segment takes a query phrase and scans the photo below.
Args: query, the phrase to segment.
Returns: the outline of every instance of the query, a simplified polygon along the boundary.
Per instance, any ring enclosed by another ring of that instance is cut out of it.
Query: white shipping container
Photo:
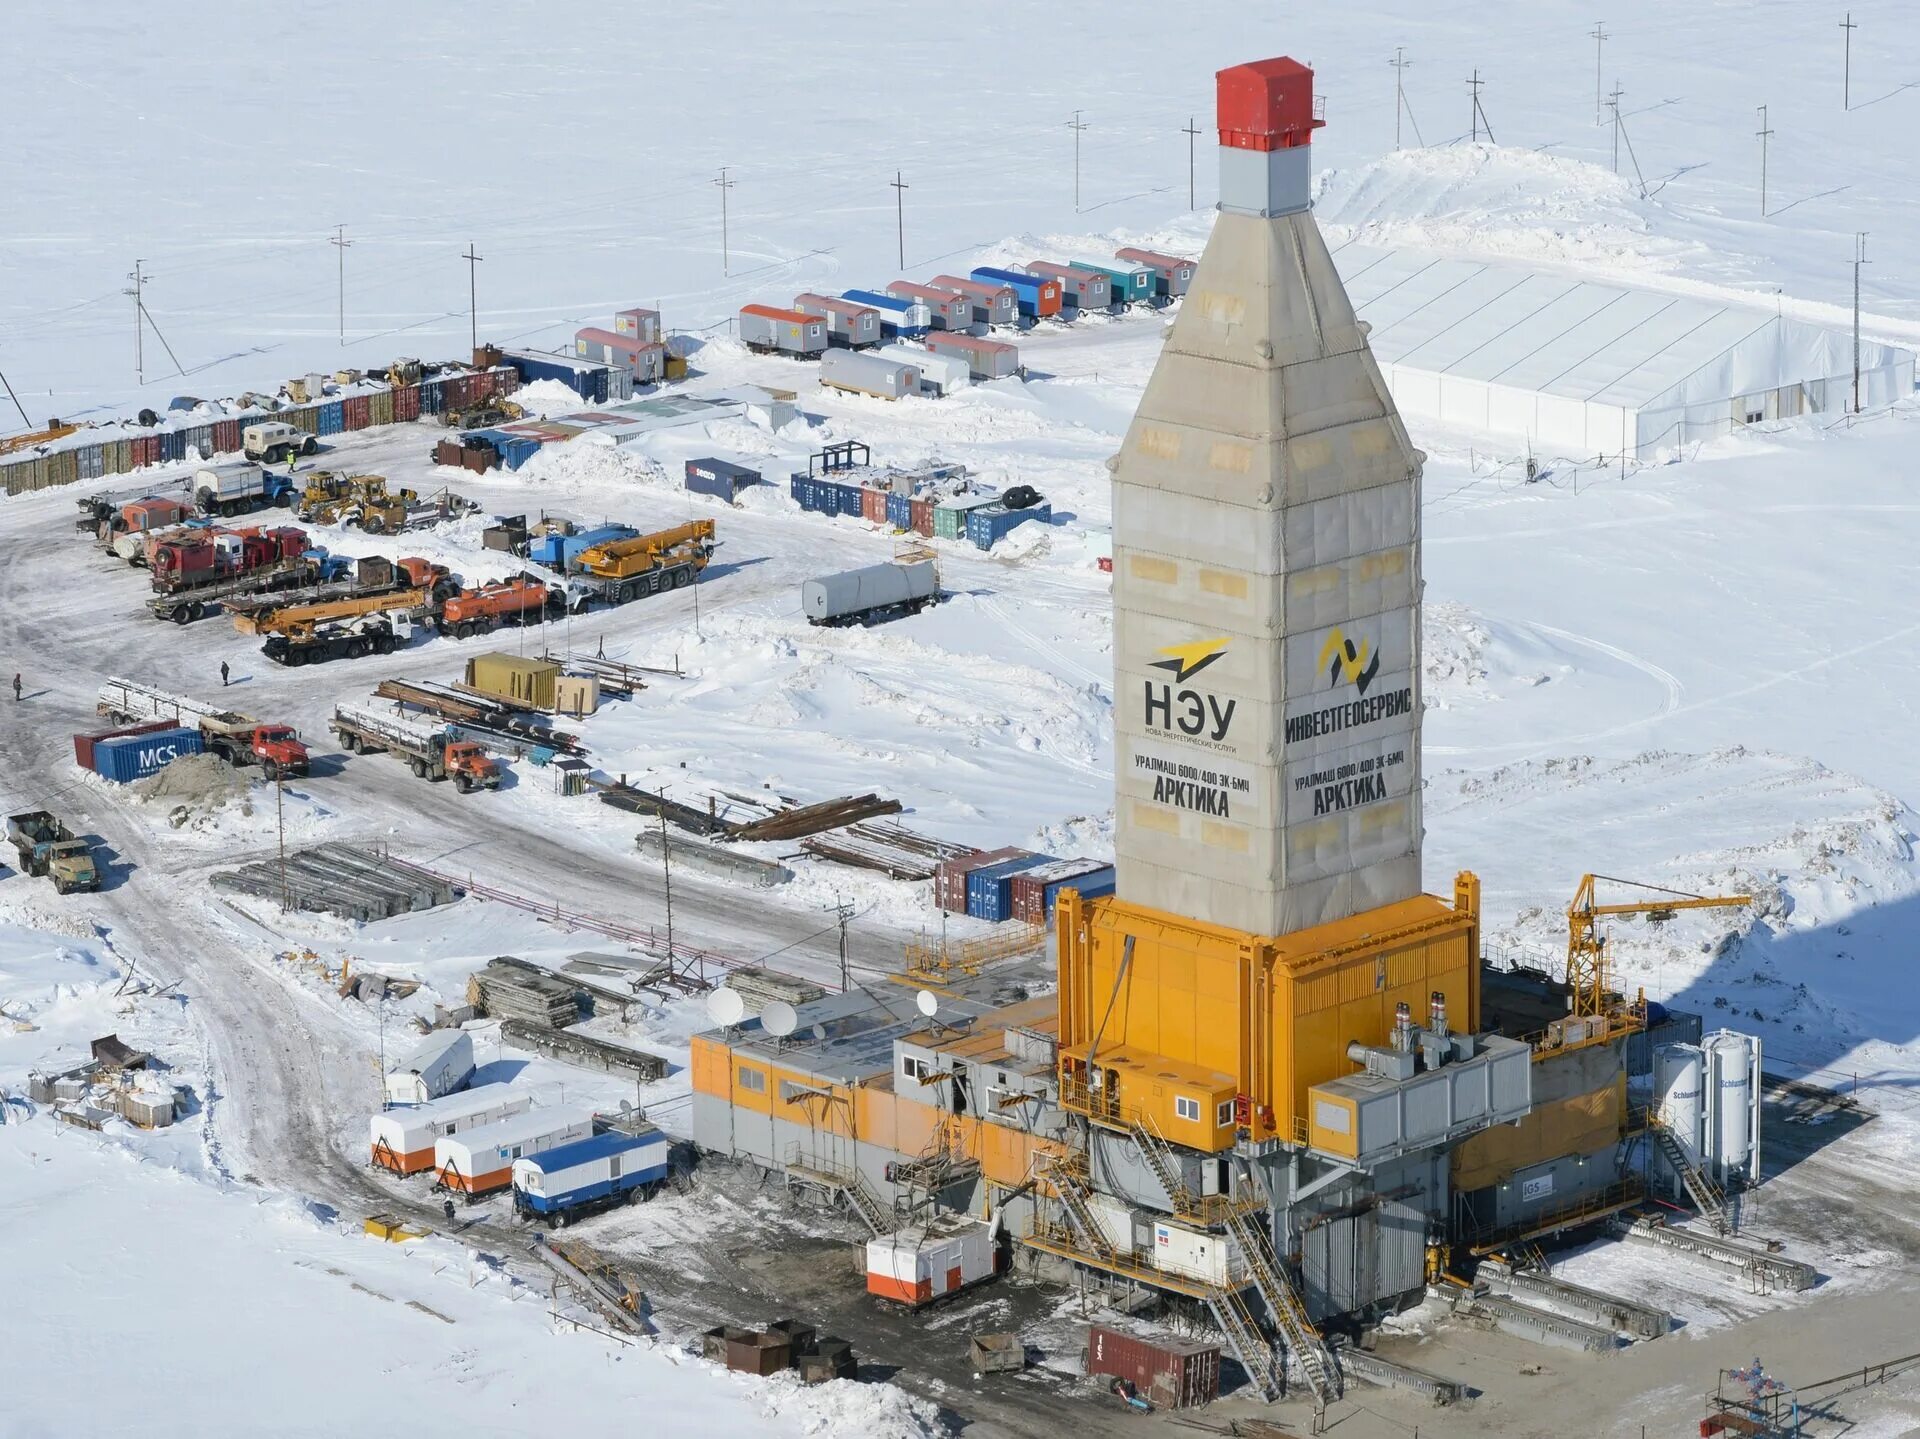
[[[937,388],[940,394],[950,394],[972,382],[971,367],[964,358],[934,353],[928,350],[896,343],[884,346],[873,352],[878,357],[915,366],[920,372],[924,388],[929,385]]]
[[[410,1105],[422,1104],[462,1090],[471,1079],[475,1069],[474,1050],[471,1036],[462,1030],[450,1029],[433,1032],[409,1055],[393,1067],[386,1076],[386,1094],[388,1103]]]
[[[404,1173],[420,1172],[433,1166],[437,1141],[447,1135],[481,1128],[531,1110],[531,1094],[503,1085],[487,1085],[406,1109],[389,1111],[372,1116],[370,1141],[374,1161]]]
[[[866,1249],[867,1290],[878,1297],[918,1306],[989,1278],[995,1273],[995,1248],[993,1230],[988,1223],[963,1215],[944,1215],[923,1226],[915,1226],[870,1240]]]
[[[1244,1279],[1246,1271],[1244,1258],[1225,1236],[1201,1232],[1168,1222],[1156,1222],[1154,1226],[1153,1268],[1199,1280],[1217,1286],[1236,1284]]]
[[[435,1144],[433,1167],[447,1186],[474,1192],[509,1185],[513,1161],[527,1154],[534,1154],[592,1134],[593,1110],[576,1106],[559,1106],[530,1111],[483,1127],[441,1137]]]

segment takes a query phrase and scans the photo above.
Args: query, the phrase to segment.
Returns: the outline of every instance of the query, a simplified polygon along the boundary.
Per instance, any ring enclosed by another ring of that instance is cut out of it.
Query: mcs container
[[[200,754],[205,746],[199,729],[179,727],[97,740],[93,746],[93,770],[105,778],[118,783],[127,783],[146,778],[157,773],[176,758]]]

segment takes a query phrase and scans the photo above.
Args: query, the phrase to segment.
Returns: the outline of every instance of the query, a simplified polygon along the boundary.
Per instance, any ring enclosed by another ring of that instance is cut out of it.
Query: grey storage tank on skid
[[[820,385],[847,391],[871,395],[890,400],[919,393],[921,372],[915,365],[849,350],[835,349],[822,353],[820,365]]]
[[[918,610],[936,599],[938,586],[935,564],[931,560],[908,563],[887,563],[810,579],[802,585],[802,608],[812,626],[831,626],[865,622]]]

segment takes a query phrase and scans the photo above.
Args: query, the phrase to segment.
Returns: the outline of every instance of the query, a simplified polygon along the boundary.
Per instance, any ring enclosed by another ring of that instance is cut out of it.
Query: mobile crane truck
[[[614,606],[647,595],[692,584],[709,563],[715,548],[715,525],[711,519],[702,519],[666,530],[596,545],[579,553],[569,564],[568,599],[575,613],[585,613],[594,602]]]

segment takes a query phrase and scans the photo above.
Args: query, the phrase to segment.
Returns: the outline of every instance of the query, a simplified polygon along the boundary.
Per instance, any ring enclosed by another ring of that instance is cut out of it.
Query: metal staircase
[[[1068,1150],[1050,1156],[1042,1162],[1038,1176],[1060,1201],[1073,1227],[1091,1252],[1104,1262],[1111,1263],[1118,1257],[1087,1202],[1091,1183],[1085,1154],[1078,1150]]]
[[[1679,1178],[1700,1214],[1711,1222],[1718,1233],[1727,1234],[1731,1227],[1724,1194],[1705,1171],[1694,1162],[1682,1140],[1655,1115],[1649,1115],[1649,1132],[1665,1160]]]
[[[877,1236],[891,1232],[893,1227],[889,1213],[857,1170],[845,1179],[841,1189],[850,1206]]]
[[[1267,1404],[1281,1397],[1284,1360],[1268,1341],[1237,1291],[1226,1287],[1210,1286],[1207,1293],[1207,1302],[1216,1322],[1227,1338],[1249,1379]]]
[[[1185,1184],[1179,1164],[1169,1145],[1144,1115],[1137,1115],[1129,1121],[1129,1135],[1167,1196],[1177,1217],[1207,1221],[1203,1203]]]
[[[895,1211],[910,1215],[933,1200],[940,1191],[961,1182],[976,1179],[981,1171],[980,1160],[966,1153],[963,1130],[955,1115],[943,1114],[922,1152],[913,1159],[895,1164],[891,1177],[900,1188]]]
[[[1254,1212],[1242,1207],[1228,1211],[1227,1230],[1245,1257],[1255,1285],[1313,1391],[1316,1409],[1323,1409],[1340,1395],[1339,1367],[1309,1317],[1296,1290],[1272,1254],[1262,1230],[1251,1221]]]

